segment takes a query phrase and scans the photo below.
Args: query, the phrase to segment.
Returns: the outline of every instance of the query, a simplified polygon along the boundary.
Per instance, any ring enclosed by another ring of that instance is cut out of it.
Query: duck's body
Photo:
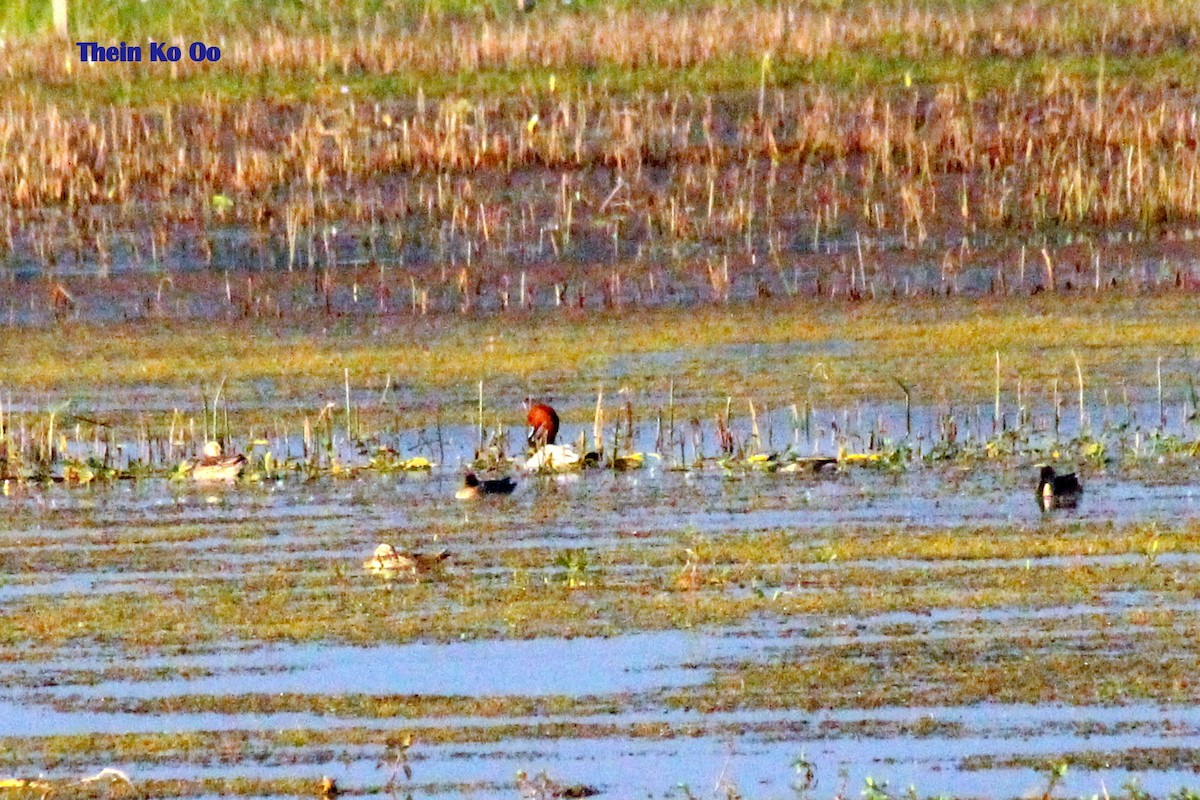
[[[416,578],[420,573],[434,571],[448,556],[448,552],[444,550],[431,554],[409,553],[397,551],[394,546],[384,543],[377,546],[372,557],[363,563],[364,569],[373,575],[390,581],[400,577]]]
[[[559,428],[559,419],[555,410],[549,405],[542,403],[531,403],[527,400],[528,409],[527,422],[529,426],[528,443],[533,447],[555,444]]]
[[[1077,507],[1083,492],[1082,486],[1075,473],[1058,475],[1051,466],[1042,466],[1036,493],[1036,497],[1040,510],[1045,511],[1061,508],[1073,508]]]
[[[524,465],[524,469],[529,472],[564,472],[582,469],[584,457],[572,448],[565,445],[546,444],[536,450]]]
[[[456,493],[456,498],[462,500],[475,499],[484,495],[509,495],[516,489],[516,481],[510,477],[480,480],[473,472],[467,472],[464,478],[464,484]]]
[[[243,472],[248,461],[241,453],[229,456],[223,455],[220,444],[216,442],[209,442],[205,445],[202,458],[192,464],[191,473],[193,480],[200,482],[231,482],[237,480]]]
[[[835,471],[838,465],[838,458],[812,456],[796,458],[780,468],[779,472],[791,472],[818,474]]]

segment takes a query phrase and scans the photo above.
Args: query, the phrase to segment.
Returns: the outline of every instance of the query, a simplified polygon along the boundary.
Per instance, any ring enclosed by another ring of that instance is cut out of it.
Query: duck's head
[[[220,443],[216,441],[208,441],[204,446],[203,451],[203,455],[208,458],[219,458],[222,453],[222,449]]]
[[[1045,464],[1034,465],[1040,468],[1040,482],[1047,482],[1051,481],[1056,477],[1056,473],[1053,467]]]
[[[481,484],[474,472],[467,472],[464,478],[464,485],[467,487],[477,487]]]
[[[532,402],[527,398],[526,402],[527,414],[527,422],[529,426],[527,440],[530,445],[555,443],[559,428],[559,421],[557,413],[551,406],[543,402]]]

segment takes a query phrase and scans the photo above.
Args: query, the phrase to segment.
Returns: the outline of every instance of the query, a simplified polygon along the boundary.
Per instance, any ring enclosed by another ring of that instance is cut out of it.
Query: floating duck
[[[572,448],[565,445],[546,444],[538,449],[524,464],[524,470],[531,472],[566,472],[581,469],[585,458]]]
[[[193,480],[200,482],[233,482],[244,472],[247,462],[245,455],[237,454],[230,456],[223,455],[221,446],[218,442],[210,441],[205,444],[202,458],[191,465],[191,473]]]
[[[543,403],[532,403],[527,397],[526,404],[528,409],[527,421],[529,425],[528,442],[531,446],[548,445],[554,445],[559,429],[559,419],[557,414],[551,406]]]
[[[410,553],[400,552],[391,544],[382,543],[377,546],[372,557],[363,563],[364,569],[373,575],[390,581],[402,576],[407,577],[415,577],[422,572],[430,572],[436,570],[442,562],[448,558],[448,552],[444,550],[431,554]]]
[[[828,471],[836,470],[839,459],[832,457],[809,456],[811,457],[799,457],[792,460],[780,468],[779,472],[794,473],[806,472],[813,474],[818,474]]]
[[[464,478],[464,485],[458,489],[455,495],[457,499],[464,500],[475,499],[484,495],[507,495],[512,493],[516,487],[516,481],[510,477],[480,480],[473,472],[467,472]]]
[[[1035,497],[1042,512],[1060,508],[1076,508],[1081,498],[1083,490],[1080,482],[1075,473],[1058,475],[1053,468],[1047,465],[1042,465]]]

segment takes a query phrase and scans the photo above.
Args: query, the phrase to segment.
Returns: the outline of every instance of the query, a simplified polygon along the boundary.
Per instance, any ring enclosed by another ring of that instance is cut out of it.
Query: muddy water
[[[726,785],[760,797],[790,794],[799,758],[813,763],[820,796],[858,792],[867,777],[921,792],[1011,796],[1045,788],[1047,778],[1030,767],[1004,767],[1007,757],[1037,756],[1052,762],[1077,751],[1123,754],[1149,748],[1200,749],[1200,712],[1192,705],[1006,705],[802,710],[737,710],[706,713],[664,703],[671,690],[705,685],[732,665],[804,659],[845,641],[865,645],[910,636],[970,642],[987,622],[1012,631],[1049,624],[1048,648],[1082,647],[1099,617],[1120,631],[1131,608],[1200,610],[1194,598],[1112,591],[1082,603],[1048,608],[1022,605],[979,611],[802,616],[673,630],[617,632],[604,638],[493,639],[352,646],[333,640],[293,644],[228,641],[187,651],[131,652],[118,641],[72,641],[69,646],[6,647],[0,669],[0,735],[33,739],[68,733],[365,729],[413,732],[413,779],[446,794],[473,783],[472,797],[513,796],[517,769],[597,785],[613,796],[710,795]],[[0,500],[7,523],[0,533],[0,552],[8,566],[0,591],[6,605],[36,598],[57,602],[106,593],[169,594],[198,581],[236,584],[285,568],[344,569],[371,590],[359,564],[382,539],[410,548],[450,547],[462,572],[496,570],[505,553],[579,548],[598,555],[628,543],[677,549],[737,532],[785,530],[800,533],[802,546],[818,549],[848,532],[895,526],[1058,529],[1035,508],[1029,471],[988,466],[956,472],[920,467],[899,474],[857,469],[826,477],[759,473],[675,472],[655,466],[638,472],[524,479],[513,498],[467,507],[451,499],[458,478],[452,468],[434,474],[204,488],[150,481],[93,489],[23,488]],[[330,747],[272,746],[250,758],[154,760],[130,756],[115,764],[136,779],[334,776],[347,788],[377,789],[393,774],[388,750],[381,743]],[[280,693],[322,695],[613,698],[612,712],[528,717],[466,714],[433,718],[361,718],[334,711],[255,712],[238,708],[239,698]],[[1114,520],[1175,523],[1200,516],[1200,480],[1151,481],[1116,471],[1089,477],[1084,505],[1065,524],[1089,526]],[[1161,793],[1197,783],[1187,760],[1158,770],[1071,769],[1061,791],[1084,795],[1116,790],[1134,776],[1144,790]],[[1028,562],[985,559],[973,562],[840,561],[807,563],[802,574],[859,569],[923,569],[934,586],[942,573],[1030,568]],[[212,696],[230,701],[224,712],[95,711],[88,702]],[[422,728],[481,731],[503,725],[527,726],[485,743],[425,744]],[[1038,567],[1118,563],[1138,556],[1039,559]],[[530,735],[536,725],[574,722],[580,735]],[[1191,572],[1195,558],[1163,554],[1161,564]],[[630,565],[625,578],[651,580],[651,568]],[[105,670],[132,665],[151,672],[116,676]],[[664,725],[657,736],[633,733],[644,725]]]

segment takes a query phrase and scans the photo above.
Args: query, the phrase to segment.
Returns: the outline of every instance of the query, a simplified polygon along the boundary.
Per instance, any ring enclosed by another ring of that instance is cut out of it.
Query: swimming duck
[[[456,498],[462,500],[475,499],[483,495],[504,495],[511,494],[516,487],[516,481],[510,477],[480,480],[473,472],[467,472],[464,478],[464,484],[456,493]]]
[[[1058,508],[1076,508],[1083,493],[1082,486],[1075,473],[1058,475],[1053,468],[1047,465],[1041,465],[1040,477],[1036,492],[1036,497],[1040,510],[1049,511]]]
[[[554,445],[559,428],[559,419],[557,414],[551,406],[543,403],[532,403],[527,397],[526,404],[528,409],[527,421],[529,425],[528,444],[534,447],[541,445]]]
[[[442,562],[450,556],[445,549],[432,554],[409,553],[397,551],[392,544],[382,543],[377,546],[372,557],[363,563],[364,569],[374,575],[389,581],[401,577],[415,577],[422,572],[430,572],[436,570]]]
[[[804,472],[814,474],[820,474],[835,471],[838,465],[838,459],[831,457],[809,456],[811,457],[797,457],[782,467],[778,471],[787,473]]]
[[[214,440],[206,443],[203,449],[203,457],[192,465],[191,471],[193,480],[200,482],[216,482],[220,481],[231,482],[240,477],[245,468],[247,460],[241,453],[230,456],[223,456],[221,445]]]

